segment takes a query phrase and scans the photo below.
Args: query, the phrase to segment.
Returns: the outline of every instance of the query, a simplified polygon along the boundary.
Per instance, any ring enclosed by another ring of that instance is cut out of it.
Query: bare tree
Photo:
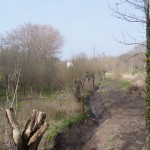
[[[44,58],[48,57],[53,56],[59,53],[61,48],[63,44],[63,39],[59,32],[57,30],[50,26],[45,25],[29,24],[25,24],[16,29],[9,32],[1,37],[1,47],[3,48],[12,47],[20,51],[27,52],[28,52],[27,55],[31,57],[33,57],[32,56],[36,58],[34,61],[36,62],[39,61],[41,62]]]
[[[47,77],[52,78],[52,74],[50,71],[52,72],[53,70],[54,63],[52,63],[57,61],[56,56],[61,52],[61,48],[63,44],[63,38],[57,30],[50,26],[46,25],[29,24],[25,24],[16,29],[13,30],[1,36],[0,41],[0,49],[2,54],[2,50],[5,54],[8,49],[10,50],[8,52],[10,56],[9,60],[12,61],[11,57],[13,56],[12,50],[18,52],[16,53],[20,55],[20,65],[21,69],[20,82],[20,88],[24,89],[24,91],[30,87],[31,91],[33,91],[33,89],[38,89],[37,92],[38,90],[43,88],[41,88],[42,86],[47,84]],[[6,55],[2,55],[3,59],[5,59]],[[12,68],[11,63],[10,62],[9,67]],[[53,82],[51,79],[51,83]]]
[[[13,107],[13,106],[16,101],[16,110],[17,108],[17,93],[19,82],[21,72],[20,63],[20,57],[19,53],[15,50],[11,49],[6,49],[3,51],[1,51],[1,55],[0,60],[1,68],[3,73],[3,77],[5,81],[6,93],[6,97],[7,99],[6,104],[6,108]]]
[[[147,0],[114,0],[112,6],[114,3],[114,7],[111,7],[109,3],[109,8],[111,9],[113,13],[112,15],[115,17],[128,22],[131,23],[139,23],[143,25],[142,27],[146,28],[145,27],[146,22],[145,1]],[[139,42],[136,38],[132,36],[132,33],[130,33],[124,30],[122,30],[122,38],[121,40],[116,37],[113,34],[114,39],[118,42],[127,45],[132,45],[136,44],[139,45],[146,46],[145,42]],[[129,41],[127,41],[126,36],[131,40]],[[145,41],[145,36],[144,39]]]

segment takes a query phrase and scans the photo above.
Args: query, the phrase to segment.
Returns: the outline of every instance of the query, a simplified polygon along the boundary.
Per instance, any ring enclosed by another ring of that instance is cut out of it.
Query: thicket
[[[119,77],[122,73],[129,73],[134,74],[138,72],[143,72],[145,65],[144,58],[145,60],[144,54],[141,54],[134,56],[140,48],[136,47],[133,51],[129,52],[130,53],[123,54],[117,57],[101,55],[97,56],[94,58],[89,58],[83,53],[72,57],[69,61],[72,61],[73,66],[69,68],[67,66],[67,61],[61,61],[58,57],[58,52],[56,48],[56,54],[48,56],[46,52],[45,55],[46,56],[38,54],[38,49],[33,50],[20,50],[22,46],[17,49],[12,46],[5,46],[1,45],[0,52],[0,95],[4,97],[5,93],[6,86],[8,83],[8,78],[10,78],[10,81],[14,79],[10,75],[15,73],[16,69],[20,69],[20,76],[18,90],[18,96],[21,98],[29,97],[27,98],[34,97],[45,95],[51,92],[57,91],[62,92],[60,91],[66,90],[74,85],[75,80],[80,78],[87,73],[94,74],[97,82],[101,81],[103,77],[104,72],[110,72],[114,74]],[[39,52],[41,49],[39,47]]]

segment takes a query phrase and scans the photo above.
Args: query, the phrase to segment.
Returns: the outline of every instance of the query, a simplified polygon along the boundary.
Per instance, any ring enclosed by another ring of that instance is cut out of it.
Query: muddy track
[[[76,123],[72,126],[65,130],[60,134],[56,137],[55,142],[56,142],[55,149],[58,150],[116,150],[145,150],[146,133],[145,124],[145,103],[143,98],[134,95],[128,94],[124,91],[118,90],[116,86],[116,81],[109,81],[109,85],[107,87],[100,89],[93,94],[88,101],[87,104],[91,113],[92,117],[88,119],[83,122]]]

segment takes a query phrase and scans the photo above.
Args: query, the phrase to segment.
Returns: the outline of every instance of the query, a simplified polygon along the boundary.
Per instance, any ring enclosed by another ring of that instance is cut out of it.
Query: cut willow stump
[[[37,150],[39,144],[41,140],[44,133],[48,127],[49,126],[47,122],[45,121],[46,115],[44,112],[36,111],[38,110],[33,110],[33,112],[30,118],[27,122],[25,127],[22,133],[21,132],[13,108],[9,108],[8,110],[7,108],[5,115],[6,120],[5,127],[6,125],[5,134],[5,141],[6,149],[9,150]]]

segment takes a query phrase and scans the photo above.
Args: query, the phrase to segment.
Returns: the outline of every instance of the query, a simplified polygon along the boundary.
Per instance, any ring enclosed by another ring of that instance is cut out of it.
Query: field
[[[41,143],[40,142],[39,149],[50,149],[53,145],[53,138],[66,127],[70,125],[74,122],[83,120],[85,117],[89,117],[81,113],[81,107],[79,103],[75,100],[71,93],[67,92],[63,92],[61,93],[57,93],[49,94],[47,97],[46,95],[41,99],[35,99],[23,100],[18,102],[17,117],[21,130],[23,130],[27,120],[31,114],[33,109],[35,109],[46,113],[46,120],[49,124],[49,128],[48,129],[45,133]],[[1,125],[3,129],[4,127],[4,122],[5,121],[1,120]],[[1,134],[1,145],[3,145],[3,141],[4,142],[2,138],[3,134]]]

